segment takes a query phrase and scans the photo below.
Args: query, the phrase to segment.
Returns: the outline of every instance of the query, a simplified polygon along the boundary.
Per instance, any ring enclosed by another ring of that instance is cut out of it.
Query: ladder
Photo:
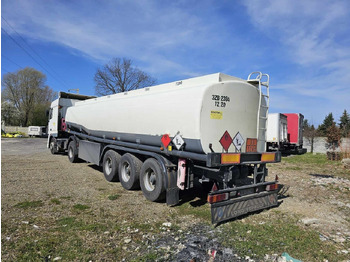
[[[263,145],[264,151],[266,151],[267,121],[268,117],[269,101],[269,75],[267,74],[263,74],[260,72],[252,72],[248,77],[247,82],[258,85],[259,89],[259,103],[257,115],[257,144],[259,149],[259,142],[264,144]],[[262,89],[264,86],[265,88],[266,94],[263,94]],[[265,101],[266,98],[266,104],[265,104],[261,101]],[[255,76],[255,78],[252,77]]]

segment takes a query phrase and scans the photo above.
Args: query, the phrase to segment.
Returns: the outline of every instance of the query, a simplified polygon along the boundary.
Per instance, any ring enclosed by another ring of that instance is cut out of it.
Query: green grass
[[[320,165],[324,165],[330,163],[335,162],[337,161],[329,161],[327,160],[327,156],[324,154],[316,153],[318,154],[304,153],[306,154],[298,155],[293,155],[288,157],[284,157],[282,158],[282,162],[284,162],[294,164],[305,164]]]
[[[191,202],[185,202],[182,204],[176,207],[175,207],[180,214],[183,215],[194,215],[194,216],[203,220],[209,223],[211,222],[211,213],[210,206],[207,204],[198,205],[193,205],[193,201]]]
[[[70,196],[63,196],[59,198],[67,200],[72,200],[72,197]]]
[[[285,168],[285,169],[289,170],[300,171],[304,169],[298,166],[288,166],[286,167]]]
[[[114,195],[109,195],[108,198],[110,200],[115,200],[119,198],[121,196],[117,194]]]
[[[350,171],[343,168],[341,161],[335,161],[327,160],[327,155],[318,153],[316,154],[307,153],[300,155],[294,155],[287,157],[283,157],[281,163],[272,165],[274,168],[285,169],[285,170],[304,171],[310,174],[315,174],[331,175],[335,177],[346,178],[350,179]]]
[[[55,199],[51,199],[50,202],[57,205],[61,204],[61,201],[59,199],[53,198]]]
[[[107,226],[103,224],[95,222],[93,223],[88,223],[78,219],[75,217],[63,217],[65,218],[58,219],[56,222],[59,231],[67,232],[70,231],[87,231],[102,232],[106,230]]]
[[[15,207],[20,208],[26,209],[30,208],[34,208],[41,207],[44,205],[42,201],[40,200],[38,201],[27,201],[21,202],[16,204]]]
[[[275,211],[275,216],[264,223],[244,223],[240,220],[237,220],[224,226],[224,233],[221,237],[224,243],[238,251],[239,254],[262,259],[265,254],[281,254],[285,252],[289,253],[292,257],[305,261],[322,261],[326,259],[330,261],[340,261],[346,258],[337,253],[338,248],[329,242],[322,242],[319,237],[318,233],[312,230],[301,228],[298,224],[298,219]]]
[[[86,242],[85,236],[81,233],[85,231],[91,234],[97,234],[101,235],[101,231],[96,232],[95,226],[71,217],[66,217],[56,221],[56,227],[51,226],[41,230],[34,229],[31,225],[24,224],[17,227],[15,235],[11,234],[12,230],[6,222],[6,224],[2,223],[2,234],[8,235],[12,235],[11,240],[5,240],[5,237],[2,237],[2,257],[6,257],[6,255],[11,254],[11,258],[10,261],[51,261],[56,257],[61,257],[63,261],[86,261],[93,260],[94,246]],[[42,217],[37,217],[35,223],[40,224],[44,224],[48,222]],[[99,226],[98,228],[102,230],[103,228]]]
[[[149,253],[144,255],[140,257],[136,258],[130,261],[133,262],[148,262],[155,261],[159,258],[159,254],[156,252],[151,252]]]
[[[90,206],[82,204],[76,204],[72,207],[76,210],[83,211],[91,208],[90,207]]]

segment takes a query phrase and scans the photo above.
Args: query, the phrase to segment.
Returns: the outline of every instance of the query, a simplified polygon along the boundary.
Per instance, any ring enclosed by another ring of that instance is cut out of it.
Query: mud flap
[[[177,188],[168,188],[166,191],[166,201],[167,205],[172,206],[174,206],[178,204],[179,202],[179,188],[175,187]]]
[[[211,211],[212,223],[215,224],[246,214],[252,212],[276,206],[278,205],[277,196],[278,191],[273,191],[269,192],[265,191],[257,194],[253,194],[221,202],[215,203],[211,205]]]

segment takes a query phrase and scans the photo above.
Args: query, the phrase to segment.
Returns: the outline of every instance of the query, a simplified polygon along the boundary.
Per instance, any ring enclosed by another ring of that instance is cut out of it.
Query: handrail
[[[260,81],[263,75],[262,73],[257,71],[258,72],[253,72],[249,74],[247,81],[257,80]],[[251,79],[251,76],[255,75],[256,73],[257,75],[257,77],[255,79]]]
[[[260,72],[256,71],[258,72],[254,72],[250,73],[247,79],[248,82],[258,82],[259,94],[259,103],[257,115],[257,139],[259,144],[259,140],[261,141],[263,139],[259,139],[260,132],[261,129],[262,131],[263,129],[265,138],[264,141],[266,141],[267,125],[267,121],[269,105],[269,82],[270,78],[268,74],[264,74]],[[262,107],[266,108],[266,114],[265,116],[261,116],[261,111]],[[261,119],[265,120],[264,128],[260,128],[260,121]],[[262,86],[266,86],[266,95],[262,95]],[[262,106],[262,97],[266,97],[266,106]],[[257,76],[253,79],[252,76],[256,76],[255,75]],[[266,142],[265,144],[265,150],[266,148]]]

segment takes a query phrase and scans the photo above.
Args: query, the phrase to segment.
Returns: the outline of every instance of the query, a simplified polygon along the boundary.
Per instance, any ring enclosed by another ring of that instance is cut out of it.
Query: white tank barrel
[[[259,87],[251,82],[220,73],[149,87],[128,92],[75,102],[75,106],[68,108],[65,117],[68,128],[72,130],[82,130],[88,134],[109,139],[155,146],[162,146],[161,137],[166,133],[172,138],[178,134],[185,140],[185,145],[181,150],[198,153],[223,152],[224,150],[220,141],[226,130],[233,139],[238,133],[243,139],[239,141],[242,145],[241,152],[246,150],[245,144],[248,138],[258,139],[258,152],[265,152],[265,136],[257,137],[257,123],[263,123],[257,119],[260,95]],[[231,142],[227,152],[237,152],[236,146]],[[266,110],[266,100],[262,95],[261,100],[262,110]]]

